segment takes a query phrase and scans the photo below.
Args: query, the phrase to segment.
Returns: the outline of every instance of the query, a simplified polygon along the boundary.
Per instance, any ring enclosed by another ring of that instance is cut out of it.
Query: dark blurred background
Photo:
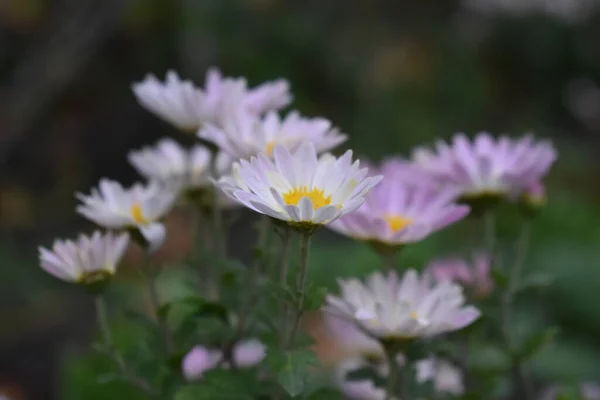
[[[227,76],[245,76],[252,85],[283,76],[290,81],[295,98],[293,106],[308,116],[326,116],[351,136],[348,145],[359,155],[376,160],[388,154],[409,154],[412,146],[460,132],[526,133],[554,139],[561,155],[548,180],[549,204],[537,223],[529,270],[555,275],[554,285],[524,301],[524,323],[561,326],[560,342],[540,355],[535,362],[536,377],[541,380],[600,380],[600,312],[596,306],[600,281],[600,191],[598,186],[600,145],[600,0],[423,0],[419,1],[147,0],[0,0],[0,365],[0,392],[16,399],[104,399],[122,387],[97,388],[96,376],[107,369],[106,362],[90,354],[89,343],[94,338],[92,303],[80,291],[46,276],[37,266],[36,247],[90,228],[74,211],[76,190],[86,192],[104,175],[128,184],[138,179],[125,157],[127,152],[175,131],[136,104],[129,85],[151,71],[162,78],[170,67],[201,85],[208,66],[219,66]],[[313,278],[327,284],[336,276],[366,272],[377,261],[367,248],[324,232],[314,253]],[[455,251],[456,235],[444,233],[416,246],[407,256],[407,261],[422,264],[427,258]],[[170,239],[160,257],[176,260],[187,247],[186,218],[176,215],[170,220]],[[135,335],[123,327],[122,340],[135,340]],[[545,307],[528,306],[543,298]],[[502,221],[510,234],[511,218]],[[127,294],[128,275],[120,292]],[[244,218],[237,229],[245,229]]]

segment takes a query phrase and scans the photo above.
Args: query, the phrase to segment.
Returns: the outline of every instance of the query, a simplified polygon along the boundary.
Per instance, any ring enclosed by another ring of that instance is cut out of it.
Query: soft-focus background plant
[[[553,139],[561,155],[547,181],[550,200],[534,226],[532,251],[525,269],[543,281],[552,276],[553,284],[518,300],[522,325],[559,325],[558,340],[534,359],[535,378],[552,382],[600,381],[600,315],[596,303],[600,281],[599,176],[600,128],[600,4],[593,0],[362,1],[341,2],[262,0],[225,1],[209,0],[4,0],[0,2],[0,314],[0,391],[16,399],[89,399],[126,398],[128,389],[120,383],[97,385],[97,376],[108,370],[108,360],[93,354],[88,345],[96,335],[92,301],[77,289],[54,280],[37,267],[36,245],[49,245],[54,237],[68,237],[91,226],[73,212],[75,191],[85,191],[105,175],[129,184],[138,178],[125,157],[129,150],[150,144],[174,130],[137,105],[129,86],[150,71],[162,76],[171,67],[201,84],[208,66],[218,65],[226,75],[246,76],[252,85],[282,76],[291,81],[295,107],[307,115],[325,115],[351,137],[345,147],[354,149],[359,156],[375,160],[390,154],[407,154],[411,147],[460,131],[529,132]],[[320,284],[333,287],[338,276],[363,275],[379,262],[370,249],[323,229],[315,236],[310,275]],[[474,235],[458,225],[413,246],[402,257],[402,265],[421,267],[428,259],[469,249]],[[169,236],[158,257],[171,265],[162,289],[167,293],[178,293],[178,262],[189,247],[189,220],[185,213],[175,213],[168,218]],[[143,256],[132,250],[115,287],[123,302],[145,304],[144,290],[130,291],[140,279],[133,267]],[[235,224],[229,246],[237,258],[250,257],[253,214],[245,209]],[[116,318],[116,341],[124,346],[136,342],[136,332]],[[515,216],[507,211],[499,229],[508,236],[515,232]],[[306,328],[320,335],[319,318],[306,318]],[[336,357],[330,346],[323,345],[322,358]]]

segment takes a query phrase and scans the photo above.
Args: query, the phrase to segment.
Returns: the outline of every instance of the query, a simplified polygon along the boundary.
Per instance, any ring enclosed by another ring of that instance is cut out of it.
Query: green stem
[[[264,268],[264,265],[268,264],[267,250],[266,248],[269,230],[271,226],[271,222],[268,217],[264,217],[259,223],[258,228],[258,242],[257,249],[260,253],[255,256],[254,263],[250,266],[248,284],[245,301],[244,301],[240,310],[240,317],[237,330],[236,340],[242,337],[247,324],[248,324],[254,308],[260,296],[256,289],[257,283],[257,278]]]
[[[495,215],[493,210],[486,210],[483,216],[484,230],[484,242],[485,250],[489,252],[489,253],[492,258],[495,251],[496,231]]]
[[[396,254],[391,252],[388,254],[382,254],[383,262],[384,267],[388,273],[396,270]]]
[[[512,353],[514,345],[514,340],[511,329],[512,323],[512,310],[515,296],[518,290],[519,283],[528,252],[531,233],[531,222],[527,219],[523,224],[517,244],[516,259],[510,273],[507,289],[503,298],[502,309],[504,338],[507,349]],[[517,358],[513,358],[513,372],[520,390],[524,396],[524,400],[528,400],[533,398],[533,389],[529,381],[523,363]]]
[[[151,275],[147,272],[151,270],[150,254],[146,252],[146,261],[144,266],[140,269],[148,287],[149,291],[150,299],[154,313],[158,323],[160,331],[162,332],[163,338],[165,345],[165,350],[168,356],[172,353],[172,348],[173,346],[171,334],[166,319],[159,313],[160,305],[157,286],[157,276],[159,272]]]
[[[385,399],[390,400],[394,399],[396,394],[400,393],[402,397],[400,398],[403,400],[408,400],[408,398],[404,392],[404,381],[403,370],[399,366],[396,359],[397,353],[395,350],[387,348],[385,352],[387,359],[389,367],[389,373],[386,386],[386,395]],[[407,368],[406,364],[403,368]]]
[[[296,290],[298,298],[296,306],[296,310],[287,341],[287,348],[291,347],[293,344],[300,320],[302,316],[304,307],[305,293],[307,275],[309,260],[311,240],[311,233],[304,233],[302,237],[300,252],[300,264],[296,274]]]
[[[99,294],[95,299],[96,312],[97,316],[97,322],[103,337],[104,343],[107,353],[116,365],[120,372],[123,380],[138,388],[143,392],[152,397],[157,397],[156,393],[149,383],[143,379],[137,376],[130,370],[121,354],[115,348],[110,327],[108,320],[106,305],[104,300]]]
[[[278,280],[281,285],[284,286],[287,284],[288,271],[289,265],[289,260],[291,245],[292,231],[288,228],[286,228],[282,235],[282,246],[280,262],[278,272]]]

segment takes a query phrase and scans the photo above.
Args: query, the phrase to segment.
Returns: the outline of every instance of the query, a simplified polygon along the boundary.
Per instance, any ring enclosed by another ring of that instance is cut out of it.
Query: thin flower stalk
[[[95,299],[96,312],[97,316],[97,322],[103,337],[104,345],[106,351],[118,368],[122,379],[136,387],[149,396],[153,398],[157,397],[155,390],[148,382],[134,374],[129,368],[121,354],[116,350],[113,342],[111,329],[108,320],[105,301],[99,294]]]

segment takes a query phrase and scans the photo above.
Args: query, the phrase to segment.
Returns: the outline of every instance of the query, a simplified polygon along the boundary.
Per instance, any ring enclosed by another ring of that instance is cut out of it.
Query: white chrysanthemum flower
[[[130,162],[140,174],[149,180],[171,185],[184,190],[205,187],[210,185],[212,156],[210,150],[203,146],[197,145],[188,150],[171,138],[163,138],[153,147],[145,147],[139,150],[131,151],[128,156]]]
[[[118,182],[106,179],[102,179],[99,184],[99,189],[92,189],[90,196],[77,193],[77,197],[83,204],[77,207],[77,212],[99,225],[111,229],[133,229],[139,232],[151,251],[157,249],[164,241],[166,234],[166,228],[160,221],[171,209],[176,199],[176,194],[155,182],[145,185],[137,184],[125,190]]]
[[[141,82],[132,84],[132,89],[138,101],[142,106],[162,119],[183,131],[192,132],[196,131],[199,126],[200,107],[203,102],[204,94],[190,81],[181,79],[175,71],[168,71],[164,83],[159,80],[156,76],[150,74]]]
[[[149,75],[141,82],[132,84],[133,92],[142,106],[162,119],[183,131],[194,132],[206,123],[214,123],[218,124],[234,110],[238,110],[255,115],[261,114],[270,110],[276,110],[285,106],[291,102],[292,97],[289,91],[289,83],[283,79],[265,83],[253,89],[248,89],[245,78],[224,78],[218,69],[212,67],[207,73],[204,89],[198,88],[191,81],[183,80],[173,71],[168,71],[164,84],[153,75]]]
[[[56,277],[65,281],[84,284],[92,284],[106,279],[114,274],[118,264],[124,254],[129,242],[129,237],[127,233],[116,235],[110,233],[102,234],[97,230],[92,236],[80,235],[76,241],[66,240],[55,240],[51,251],[40,246],[39,251],[40,265],[47,272]]]
[[[459,285],[447,281],[432,285],[432,280],[426,275],[420,278],[414,270],[408,270],[401,281],[393,271],[387,277],[378,272],[373,274],[363,283],[356,279],[340,280],[341,297],[328,296],[326,310],[332,314],[353,322],[365,332],[372,336],[382,340],[407,339],[432,336],[460,329],[470,324],[479,317],[480,313],[474,306],[464,306],[465,298]]]
[[[347,151],[340,159],[328,154],[318,158],[313,143],[304,143],[296,152],[291,153],[283,146],[277,145],[274,150],[274,161],[262,153],[248,161],[244,160],[234,164],[232,175],[222,178],[218,183],[225,193],[255,211],[289,223],[295,228],[304,229],[312,229],[318,226],[327,224],[347,213],[356,210],[364,201],[365,194],[380,181],[381,176],[367,177],[367,169],[360,169],[359,161],[352,162],[352,151]]]
[[[284,146],[290,151],[295,151],[303,142],[311,142],[319,154],[330,150],[347,140],[347,135],[341,134],[338,129],[333,127],[331,122],[323,118],[305,118],[295,111],[290,113],[282,120],[276,112],[271,112],[261,119],[255,115],[244,112],[233,113],[222,121],[221,125],[210,124],[198,132],[199,137],[205,140],[213,142],[221,149],[236,158],[248,158],[263,153],[271,157],[275,146],[279,144]]]
[[[211,186],[211,180],[216,172],[216,178],[230,172],[233,159],[225,153],[218,153],[216,157],[216,171],[213,173],[213,157],[211,151],[202,145],[196,145],[188,150],[172,138],[163,138],[153,147],[146,147],[129,153],[128,158],[130,162],[140,174],[150,181],[154,181],[185,190],[192,190]]]

